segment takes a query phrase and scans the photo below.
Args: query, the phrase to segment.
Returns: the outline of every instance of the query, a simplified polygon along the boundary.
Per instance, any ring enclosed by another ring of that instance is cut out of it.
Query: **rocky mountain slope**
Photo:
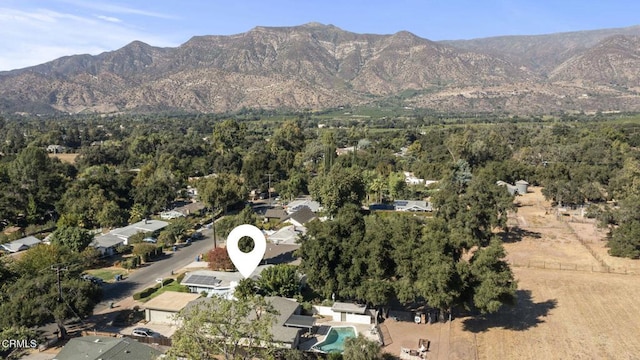
[[[371,103],[393,96],[399,97],[409,106],[426,107],[437,111],[458,112],[500,111],[519,114],[561,111],[640,111],[639,27],[530,37],[507,37],[461,41],[434,42],[403,31],[392,35],[355,34],[329,25],[312,23],[293,27],[257,27],[245,33],[229,36],[198,36],[175,48],[158,48],[136,41],[120,49],[95,56],[79,55],[65,57],[33,67],[0,73],[0,112],[102,112],[176,110],[206,112],[224,112],[246,107],[265,108],[315,109]]]

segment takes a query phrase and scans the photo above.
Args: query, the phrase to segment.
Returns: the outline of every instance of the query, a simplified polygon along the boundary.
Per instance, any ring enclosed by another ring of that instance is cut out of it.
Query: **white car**
[[[157,243],[157,239],[152,237],[149,237],[145,238],[141,241],[148,243],[156,244]]]
[[[141,327],[132,330],[132,335],[136,336],[158,338],[162,336],[159,333],[155,332],[150,329]]]

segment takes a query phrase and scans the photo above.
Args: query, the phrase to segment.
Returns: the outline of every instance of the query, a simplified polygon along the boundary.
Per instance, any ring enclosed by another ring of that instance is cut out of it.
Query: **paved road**
[[[212,230],[205,229],[203,232],[204,238],[193,242],[190,246],[179,248],[175,253],[169,254],[130,273],[124,280],[117,282],[108,284],[103,287],[104,294],[103,301],[95,307],[94,313],[98,313],[106,308],[110,302],[117,302],[147,287],[155,285],[155,280],[159,278],[165,278],[171,276],[171,271],[176,271],[195,261],[197,256],[205,253],[213,247],[213,243]],[[218,246],[221,242],[219,236],[218,238]]]

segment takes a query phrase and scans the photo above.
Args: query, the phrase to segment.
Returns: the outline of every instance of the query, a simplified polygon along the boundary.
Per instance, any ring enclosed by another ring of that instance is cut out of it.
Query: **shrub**
[[[121,262],[122,269],[123,268],[129,270],[135,268],[132,263],[131,259],[127,259]]]
[[[150,296],[157,291],[158,288],[154,287],[149,287],[151,288],[146,288],[143,290],[137,293],[133,294],[133,299],[135,300],[139,300],[143,298],[146,298]]]
[[[303,313],[307,315],[313,315],[313,307],[311,303],[309,302],[302,302],[301,306],[302,304]]]
[[[227,271],[235,268],[234,267],[233,264],[230,258],[229,258],[227,250],[223,248],[215,248],[208,252],[207,255],[208,260],[210,269],[216,271]]]
[[[182,273],[177,276],[176,281],[180,284],[186,275],[186,273]]]
[[[121,244],[116,247],[115,250],[117,254],[127,254],[131,252],[133,247],[129,245],[127,245]]]
[[[130,257],[122,261],[120,265],[125,269],[133,269],[137,268],[140,263],[139,257],[135,256],[134,257]]]
[[[152,244],[143,243],[139,243],[134,245],[133,250],[133,254],[140,256],[141,260],[144,262],[148,261],[148,259],[152,258],[157,252],[157,248],[156,246]]]
[[[147,233],[139,232],[135,234],[131,236],[130,236],[128,240],[129,244],[134,244],[141,243],[144,238],[149,237],[153,234],[151,233]]]
[[[174,279],[172,278],[166,278],[168,279],[164,279],[162,283],[163,285],[164,286],[165,286],[174,282]]]

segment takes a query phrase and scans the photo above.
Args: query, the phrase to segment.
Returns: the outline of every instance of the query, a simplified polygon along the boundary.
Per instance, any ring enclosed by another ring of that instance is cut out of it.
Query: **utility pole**
[[[217,247],[217,243],[216,234],[215,223],[216,219],[215,217],[216,211],[215,206],[212,205],[212,227],[213,231],[214,249],[218,248]]]
[[[63,301],[62,296],[61,279],[61,275],[60,275],[62,271],[68,271],[68,267],[63,267],[59,264],[54,264],[56,265],[51,265],[50,269],[56,271],[57,277],[57,283],[59,295],[58,301],[61,302]]]
[[[268,175],[268,194],[269,204],[271,204],[271,177],[274,175],[270,173],[266,175]]]

